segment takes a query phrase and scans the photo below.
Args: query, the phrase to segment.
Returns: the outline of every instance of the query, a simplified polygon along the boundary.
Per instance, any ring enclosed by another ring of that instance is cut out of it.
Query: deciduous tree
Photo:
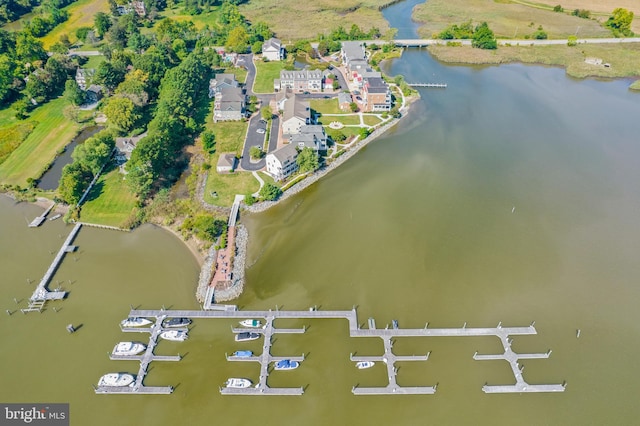
[[[316,170],[319,166],[318,155],[313,149],[309,147],[305,147],[298,155],[296,159],[297,164],[301,173],[311,172]]]

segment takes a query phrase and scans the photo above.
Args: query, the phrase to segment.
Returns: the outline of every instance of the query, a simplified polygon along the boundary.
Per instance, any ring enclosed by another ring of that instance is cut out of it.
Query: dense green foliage
[[[591,13],[589,10],[583,9],[575,9],[574,11],[573,9],[572,15],[575,16],[585,19],[589,19],[591,17]]]
[[[262,158],[264,153],[263,152],[261,148],[257,146],[252,146],[250,149],[250,157],[253,159],[258,159]]]
[[[634,13],[625,9],[621,8],[616,8],[605,23],[605,27],[606,26],[611,29],[615,37],[626,36],[632,36],[634,35],[631,29],[631,24],[634,17]]]
[[[476,27],[473,35],[472,46],[483,49],[497,49],[497,41],[492,30],[488,26],[487,22],[483,22]]]
[[[259,196],[264,200],[271,201],[275,200],[282,194],[282,190],[274,184],[268,182],[259,190]]]
[[[2,0],[0,3],[0,25],[16,20],[26,13],[33,12],[34,16],[31,20],[25,24],[25,29],[33,28],[40,29],[53,25],[48,30],[40,35],[32,34],[38,36],[44,35],[59,22],[63,22],[67,17],[66,12],[61,10],[65,6],[71,3],[74,0]],[[64,19],[60,18],[64,15]]]
[[[313,172],[318,168],[319,164],[318,155],[313,149],[309,147],[305,147],[298,155],[296,162],[301,173]]]
[[[459,25],[455,24],[451,25],[440,32],[437,36],[437,38],[446,40],[459,39],[469,39],[473,37],[474,31],[473,25],[471,20],[466,22]]]

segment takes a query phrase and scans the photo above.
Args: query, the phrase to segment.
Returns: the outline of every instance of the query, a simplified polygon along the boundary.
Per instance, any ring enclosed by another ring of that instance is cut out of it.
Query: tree
[[[340,84],[337,78],[334,78],[332,82],[332,86],[333,90],[338,90],[340,88]]]
[[[622,36],[632,36],[631,25],[634,17],[634,13],[623,8],[616,8],[608,19],[604,25],[611,29],[615,37]]]
[[[254,54],[258,54],[262,53],[262,50],[263,42],[259,40],[258,40],[254,42],[251,47],[251,52]]]
[[[260,190],[259,195],[263,200],[271,201],[275,200],[282,194],[282,190],[274,184],[267,182]]]
[[[305,147],[298,155],[296,159],[297,164],[301,173],[313,172],[318,168],[319,164],[318,155],[313,149],[309,147]]]
[[[263,154],[263,153],[262,149],[258,146],[252,146],[250,149],[250,155],[252,159],[258,159],[262,158]]]
[[[80,88],[74,79],[68,79],[65,83],[65,90],[63,95],[66,100],[70,103],[75,106],[81,105],[85,101],[85,96],[84,92]]]
[[[71,104],[68,105],[63,108],[63,116],[69,120],[78,123],[79,121],[79,113],[78,109],[75,105]]]
[[[268,106],[264,106],[260,109],[261,117],[266,121],[267,121],[271,119],[273,115],[271,108]]]
[[[72,158],[85,170],[90,171],[93,176],[97,175],[107,160],[108,160],[115,145],[115,142],[110,132],[103,131],[86,140],[83,144],[77,145],[72,154]]]
[[[203,148],[208,152],[211,153],[215,152],[215,136],[213,132],[209,130],[205,130],[201,135],[201,139],[203,144]]]
[[[16,67],[15,61],[8,55],[4,54],[0,54],[0,105],[7,98],[13,87],[14,81],[14,74]]]
[[[351,102],[349,105],[351,111],[354,112],[354,113],[358,111],[358,106],[356,102]]]
[[[104,112],[110,122],[119,129],[125,132],[131,130],[139,117],[136,112],[134,103],[129,98],[117,96],[110,99],[104,109]]]
[[[554,6],[553,11],[556,12],[563,12],[564,10],[562,6],[558,4],[559,5]]]
[[[329,130],[329,135],[334,142],[336,143],[340,143],[346,140],[346,136],[342,131],[334,129]]]
[[[78,203],[84,191],[90,182],[91,177],[87,170],[84,170],[78,162],[65,165],[62,171],[62,175],[59,184],[58,191],[59,197],[67,203],[67,204],[74,205]]]
[[[247,49],[249,37],[246,30],[243,26],[237,26],[230,31],[226,41],[225,45],[230,51],[238,53],[245,53]]]
[[[82,41],[83,43],[86,39],[88,34],[91,29],[90,27],[80,27],[75,30],[75,34],[78,40]]]
[[[477,48],[486,49],[497,49],[497,42],[493,32],[488,26],[487,22],[483,22],[476,27],[473,35],[472,46]]]
[[[547,39],[548,37],[547,33],[544,31],[542,26],[540,25],[537,30],[537,31],[533,33],[533,38],[538,40]]]
[[[15,52],[17,59],[24,63],[28,62],[32,63],[36,61],[43,61],[47,59],[47,54],[43,47],[42,43],[29,34],[21,31],[16,34]]]
[[[360,128],[359,132],[360,140],[365,139],[368,137],[371,132],[368,128],[363,128],[365,127],[361,128]]]
[[[104,37],[104,36],[112,25],[111,18],[106,13],[102,12],[98,12],[94,17],[94,25],[97,30],[100,37]]]
[[[127,73],[123,82],[119,84],[114,93],[121,95],[130,99],[136,106],[140,107],[146,105],[149,100],[149,96],[145,89],[148,81],[148,76],[143,70],[136,69],[128,73]]]

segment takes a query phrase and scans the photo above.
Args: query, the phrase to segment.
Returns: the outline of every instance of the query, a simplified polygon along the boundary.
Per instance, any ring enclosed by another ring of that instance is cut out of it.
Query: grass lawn
[[[78,0],[62,9],[69,11],[69,19],[55,27],[52,31],[40,39],[43,43],[45,49],[47,49],[57,42],[62,34],[67,34],[72,43],[76,41],[75,30],[81,27],[85,26],[93,28],[94,24],[94,15],[98,12],[102,12],[109,13],[109,4],[107,1],[85,0]]]
[[[380,123],[381,123],[381,121],[377,116],[366,114],[365,115],[364,113],[363,118],[364,123],[370,126],[374,126]]]
[[[483,0],[430,0],[415,7],[412,18],[425,24],[418,30],[420,35],[428,38],[452,24],[459,24],[472,19],[475,24],[486,21],[498,38],[523,38],[534,33],[540,24],[548,34],[549,38],[565,38],[576,33],[579,28],[579,37],[611,37],[611,32],[600,25],[597,21],[575,17],[565,13],[558,13],[521,4]],[[556,4],[560,3],[564,6],[563,2],[553,0]]]
[[[281,61],[274,61],[268,62],[256,61],[255,63],[257,71],[253,89],[255,93],[273,93],[274,91],[273,87],[274,79],[280,78],[280,71],[284,69],[285,62]]]
[[[583,44],[573,47],[563,45],[543,46],[508,46],[500,47],[494,51],[490,51],[463,46],[463,47],[429,46],[429,50],[437,59],[446,62],[480,64],[485,63],[497,64],[501,63],[518,62],[564,66],[571,77],[582,78],[590,76],[607,77],[623,77],[640,76],[640,47],[636,42],[623,45],[615,44]],[[607,68],[588,64],[584,62],[585,57],[596,57],[611,65]]]
[[[561,4],[565,11],[569,13],[576,9],[585,9],[591,11],[591,15],[598,14],[602,21],[606,20],[614,9],[620,7],[634,12],[635,18],[632,23],[631,28],[636,33],[640,32],[640,21],[638,18],[640,15],[640,3],[636,0],[617,0],[613,1],[593,0],[535,0],[535,4],[542,5],[553,8],[556,4]]]
[[[285,44],[297,39],[314,37],[318,34],[327,33],[338,26],[342,26],[348,30],[353,23],[367,31],[373,27],[377,27],[384,33],[389,27],[378,8],[390,0],[324,0],[317,2],[302,2],[298,0],[262,0],[246,2],[240,5],[240,12],[252,22],[263,21],[269,23],[270,27]]]
[[[345,125],[360,125],[360,120],[358,115],[354,115],[352,116],[322,116],[318,118],[318,122],[323,125],[329,125],[330,123],[335,121],[340,122]]]
[[[310,100],[311,109],[318,113],[323,114],[342,114],[345,112],[339,108],[338,100],[336,98],[332,99],[314,99]]]
[[[35,124],[35,128],[24,141],[0,166],[0,182],[4,183],[24,185],[29,177],[38,178],[45,166],[52,162],[58,151],[68,144],[77,133],[80,128],[79,124],[70,121],[63,116],[62,111],[67,102],[60,98],[51,101],[35,109],[26,121]]]
[[[209,12],[203,12],[198,15],[192,15],[184,14],[182,4],[174,9],[168,8],[161,12],[160,16],[166,17],[179,22],[185,21],[189,21],[193,22],[197,29],[201,29],[208,25],[213,28],[218,27],[219,17],[219,7],[217,6],[211,7]],[[155,21],[154,26],[162,20],[159,19]]]
[[[16,123],[12,125],[4,127],[0,130],[0,164],[22,143],[31,132],[35,126],[33,122],[28,122],[24,123]]]
[[[234,121],[213,123],[212,120],[208,119],[206,126],[209,130],[212,130],[215,136],[215,147],[216,153],[234,153],[240,157],[248,125],[248,121],[244,122],[240,121]],[[215,167],[216,163],[212,163],[212,166]]]
[[[223,73],[227,73],[234,74],[236,79],[239,83],[244,83],[246,80],[248,72],[245,68],[237,67],[229,67],[231,68],[227,68],[222,71]]]
[[[351,127],[346,127],[338,130],[343,133],[348,138],[351,136],[355,136],[360,134],[360,130],[359,128]],[[343,144],[345,143],[344,141]]]
[[[204,198],[208,203],[221,206],[232,206],[235,194],[246,194],[256,192],[259,188],[259,183],[250,172],[236,172],[228,174],[218,174],[214,169],[219,155],[213,155],[211,161],[212,167],[209,172],[204,194]],[[217,193],[217,197],[212,196],[213,191]]]
[[[102,175],[93,187],[81,209],[80,220],[84,222],[108,225],[113,226],[122,227],[131,214],[135,207],[136,199],[134,195],[130,192],[122,175],[117,168],[113,168],[112,170]]]
[[[105,61],[107,59],[102,55],[98,55],[100,56],[90,56],[89,55],[88,60],[83,66],[82,64],[82,68],[89,69],[97,69],[100,64],[101,63]]]

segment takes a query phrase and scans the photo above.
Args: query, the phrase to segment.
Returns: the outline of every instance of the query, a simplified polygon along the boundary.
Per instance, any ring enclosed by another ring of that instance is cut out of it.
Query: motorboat
[[[114,348],[111,355],[136,355],[146,350],[146,345],[136,342],[119,342]]]
[[[252,383],[249,379],[241,378],[230,378],[225,382],[225,386],[228,388],[246,388],[250,387]]]
[[[233,356],[238,357],[249,357],[253,356],[253,352],[251,351],[245,350],[241,350],[233,353]]]
[[[283,360],[281,360],[275,363],[274,368],[276,370],[292,370],[298,368],[300,364],[298,361],[294,361],[287,359]]]
[[[52,221],[57,219],[63,216],[60,214],[56,214],[50,218],[49,217],[49,221]]]
[[[177,327],[185,327],[191,324],[192,321],[188,318],[185,318],[179,317],[177,318],[171,318],[164,321],[163,326],[168,328]]]
[[[243,332],[235,335],[235,341],[240,342],[245,341],[249,341],[258,339],[261,335],[257,333]]]
[[[126,373],[109,373],[104,375],[99,379],[98,386],[119,387],[133,386],[135,379],[133,375]]]
[[[188,335],[186,331],[180,330],[168,330],[161,333],[160,332],[160,337],[166,340],[177,341],[183,341],[187,339]]]
[[[356,363],[356,367],[359,369],[365,369],[373,367],[375,364],[375,362],[371,361],[361,361]]]
[[[245,327],[254,328],[259,328],[263,325],[262,324],[259,320],[251,319],[246,319],[244,320],[239,322],[239,324]]]
[[[148,325],[152,323],[152,321],[146,318],[138,317],[130,317],[120,322],[122,327],[138,327]]]

